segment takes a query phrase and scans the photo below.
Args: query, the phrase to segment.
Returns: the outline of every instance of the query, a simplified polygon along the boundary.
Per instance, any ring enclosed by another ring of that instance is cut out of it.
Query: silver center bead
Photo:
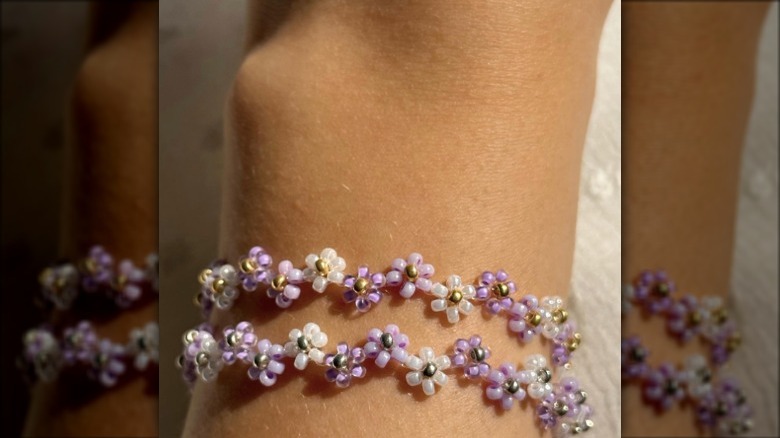
[[[552,374],[550,370],[546,368],[542,368],[537,371],[537,375],[540,382],[545,383],[551,382],[550,381],[552,377]]]
[[[559,400],[556,400],[553,405],[553,409],[558,416],[563,416],[567,414],[569,409],[567,405],[563,402]]]
[[[514,394],[518,392],[520,388],[520,385],[518,381],[514,379],[509,379],[504,382],[503,387],[503,388],[507,393]]]
[[[196,362],[199,366],[203,366],[207,365],[209,361],[209,357],[207,353],[203,352],[199,352],[196,356]]]
[[[299,336],[297,340],[297,346],[300,351],[306,353],[308,352],[311,346],[309,340],[304,336]]]
[[[437,368],[435,364],[433,362],[429,362],[425,367],[423,370],[423,375],[426,377],[433,377],[433,375],[437,372]]]
[[[575,394],[575,399],[577,404],[582,404],[586,401],[587,397],[587,393],[586,392],[582,390],[578,390]]]
[[[342,354],[336,354],[333,359],[332,363],[335,368],[342,369],[346,368],[348,361],[346,355]]]
[[[258,353],[254,358],[253,362],[255,366],[261,370],[265,370],[269,364],[271,359],[267,354]]]
[[[229,346],[234,347],[238,344],[240,340],[237,332],[233,331],[227,338],[227,342]]]
[[[471,349],[470,354],[470,356],[474,362],[482,362],[484,361],[486,357],[486,353],[485,349],[479,346]]]
[[[393,337],[391,333],[383,333],[380,338],[380,341],[382,345],[385,349],[389,349],[393,347],[394,343],[394,341]]]

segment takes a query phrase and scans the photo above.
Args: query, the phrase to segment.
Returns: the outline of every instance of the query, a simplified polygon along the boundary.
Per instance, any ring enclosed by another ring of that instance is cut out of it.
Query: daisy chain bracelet
[[[436,393],[436,388],[445,386],[451,376],[472,381],[483,386],[487,398],[500,404],[506,411],[527,398],[535,410],[535,418],[541,427],[567,434],[578,434],[593,428],[592,409],[586,402],[587,396],[574,377],[567,375],[568,366],[563,368],[555,383],[553,373],[543,355],[535,354],[526,358],[521,369],[509,362],[493,369],[487,361],[491,356],[491,351],[478,335],[455,341],[452,354],[437,356],[431,347],[420,348],[419,355],[408,354],[409,338],[394,324],[387,325],[384,330],[375,327],[369,331],[366,340],[351,348],[346,342],[338,343],[335,352],[327,353],[322,349],[328,344],[328,337],[316,323],[308,323],[301,329],[292,329],[284,345],[258,338],[250,322],[241,322],[233,327],[225,327],[218,340],[207,323],[183,335],[184,349],[178,360],[184,379],[192,385],[199,378],[207,382],[215,380],[219,372],[227,365],[239,364],[248,365],[247,376],[267,387],[273,386],[279,376],[289,369],[287,362],[291,360],[293,368],[303,371],[311,364],[324,368],[324,378],[339,388],[348,388],[353,378],[364,379],[368,373],[367,361],[372,360],[377,368],[387,368],[392,362],[397,368],[406,369],[405,380],[411,386],[421,386],[424,393],[430,396]]]
[[[373,272],[365,265],[360,265],[355,274],[345,275],[346,262],[333,248],[326,248],[318,254],[309,254],[305,259],[305,268],[296,268],[290,260],[284,260],[275,267],[272,258],[262,247],[256,246],[238,261],[237,268],[223,260],[218,260],[199,274],[201,288],[194,301],[201,308],[206,319],[214,309],[229,309],[242,291],[250,293],[260,289],[281,308],[288,308],[301,296],[303,284],[309,284],[314,291],[321,294],[329,287],[338,288],[345,302],[354,304],[357,311],[366,313],[394,290],[404,299],[411,299],[417,291],[434,297],[430,304],[433,311],[445,313],[449,323],[456,324],[462,316],[471,314],[477,305],[482,305],[486,315],[504,314],[508,319],[508,329],[516,334],[526,344],[538,334],[552,342],[552,360],[557,367],[569,362],[571,352],[579,347],[582,337],[563,305],[563,300],[555,296],[540,298],[528,293],[517,302],[512,296],[518,288],[515,283],[504,270],[484,271],[474,284],[466,284],[459,275],[450,275],[444,283],[432,281],[435,271],[433,265],[424,262],[421,254],[413,253],[405,259],[397,257],[386,270]]]

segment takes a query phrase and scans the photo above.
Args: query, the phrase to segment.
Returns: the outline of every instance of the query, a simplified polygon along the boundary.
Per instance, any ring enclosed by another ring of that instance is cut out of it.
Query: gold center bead
[[[726,346],[728,351],[731,352],[735,350],[740,346],[742,339],[740,334],[738,333],[734,333],[728,338]]]
[[[727,321],[728,317],[728,313],[726,309],[724,308],[718,308],[712,312],[712,315],[716,322],[716,323],[720,325],[725,323]]]
[[[241,271],[244,273],[250,273],[256,270],[258,266],[257,265],[257,264],[253,259],[249,258],[243,258],[240,262],[239,266],[240,266]]]
[[[315,263],[315,267],[318,272],[322,275],[324,276],[328,275],[330,271],[330,267],[327,261],[324,260],[320,258],[319,257]]]
[[[358,293],[358,294],[362,294],[366,292],[369,283],[367,279],[360,277],[355,282],[353,287],[354,291]]]
[[[211,287],[213,292],[220,294],[224,291],[227,285],[226,281],[224,279],[220,278],[219,278],[212,283]]]
[[[495,285],[494,289],[494,293],[499,296],[501,297],[505,297],[509,295],[509,288],[506,284],[502,283],[499,283]]]
[[[285,275],[281,274],[275,276],[272,281],[271,284],[272,289],[276,290],[277,291],[282,291],[285,287],[287,284],[287,280]]]
[[[698,311],[694,310],[688,314],[688,318],[687,318],[689,326],[698,326],[702,321],[702,317],[700,313]]]
[[[407,276],[410,280],[414,280],[418,277],[419,273],[417,267],[413,264],[407,264],[405,268],[405,272]]]
[[[567,320],[568,316],[568,312],[565,310],[560,308],[555,310],[552,314],[553,320],[554,322],[559,324],[563,323]]]
[[[53,270],[50,268],[45,268],[40,274],[38,280],[41,285],[45,284],[45,279],[53,275]]]
[[[207,280],[212,274],[212,270],[207,268],[201,271],[198,277],[198,280],[201,285],[205,285],[205,284]]]
[[[581,344],[582,338],[580,333],[574,333],[571,338],[567,341],[566,348],[570,351],[575,351],[579,346]]]
[[[456,304],[460,302],[463,298],[463,293],[459,290],[455,290],[451,292],[449,299],[451,302]]]
[[[538,326],[541,322],[542,318],[541,314],[538,313],[534,311],[531,311],[526,314],[524,318],[527,323],[533,325],[534,327]]]

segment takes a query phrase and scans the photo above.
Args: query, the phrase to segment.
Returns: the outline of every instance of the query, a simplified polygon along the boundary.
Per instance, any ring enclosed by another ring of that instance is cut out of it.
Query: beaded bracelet
[[[144,267],[136,267],[130,259],[121,260],[115,268],[113,257],[100,246],[93,246],[89,251],[87,257],[75,264],[68,262],[57,263],[43,270],[39,276],[39,280],[43,299],[59,309],[68,310],[81,293],[106,296],[121,307],[127,307],[141,298],[145,289],[158,293],[158,259],[155,253],[147,256]]]
[[[43,327],[27,331],[23,338],[24,349],[19,364],[31,381],[39,380],[45,382],[52,382],[66,369],[85,371],[88,376],[105,387],[115,386],[121,376],[125,374],[129,363],[138,371],[144,371],[152,364],[157,364],[159,356],[159,332],[157,323],[151,321],[143,327],[133,329],[129,335],[129,341],[125,344],[116,343],[106,338],[99,338],[89,321],[83,321],[74,326],[63,330],[62,339],[57,339],[51,328]]]
[[[578,348],[582,339],[559,297],[547,297],[540,299],[529,293],[517,302],[510,296],[518,290],[515,283],[504,270],[483,272],[475,284],[464,284],[460,276],[450,275],[444,283],[433,282],[434,266],[424,262],[421,254],[413,253],[406,259],[396,258],[386,272],[371,272],[366,265],[360,265],[355,275],[345,275],[346,262],[334,249],[326,248],[319,255],[309,254],[305,259],[306,268],[295,268],[291,261],[283,260],[274,270],[272,257],[261,247],[255,246],[239,260],[237,268],[223,260],[218,260],[199,274],[201,288],[194,301],[202,308],[206,320],[214,308],[229,309],[238,296],[240,288],[249,293],[265,286],[267,295],[281,308],[288,308],[301,296],[301,284],[308,283],[315,292],[323,293],[330,284],[340,287],[344,301],[355,304],[357,312],[366,312],[381,301],[388,288],[396,289],[401,297],[409,299],[418,291],[435,296],[430,305],[434,312],[444,312],[451,324],[457,323],[463,315],[471,314],[476,304],[484,304],[483,308],[488,315],[507,314],[508,327],[522,342],[528,342],[538,333],[552,342],[552,360],[558,366],[568,363],[571,352]]]
[[[184,349],[178,360],[185,380],[192,385],[199,378],[205,381],[213,381],[224,366],[241,363],[249,366],[247,376],[267,387],[274,385],[278,377],[288,368],[284,362],[293,358],[293,368],[304,371],[310,363],[325,368],[324,377],[339,388],[347,388],[354,378],[364,378],[368,372],[365,362],[370,358],[378,368],[386,368],[391,363],[406,369],[405,380],[411,386],[421,386],[426,395],[435,395],[437,386],[444,387],[454,369],[459,369],[458,377],[483,384],[487,398],[499,402],[506,411],[528,396],[535,407],[536,420],[545,430],[554,428],[563,433],[577,434],[593,427],[592,409],[586,402],[586,392],[580,389],[577,380],[570,376],[562,376],[553,384],[553,372],[542,355],[531,355],[525,361],[521,370],[508,362],[493,370],[487,361],[491,356],[491,352],[478,335],[454,341],[453,354],[437,356],[431,347],[423,347],[418,355],[408,354],[409,338],[394,324],[388,324],[383,331],[376,327],[370,330],[363,345],[351,348],[344,342],[337,344],[336,351],[326,354],[323,350],[329,338],[316,323],[308,323],[301,329],[292,329],[284,345],[258,338],[250,322],[241,322],[237,325],[224,328],[220,339],[215,338],[212,330],[206,323],[184,334]]]
[[[679,403],[694,405],[697,424],[718,433],[735,435],[746,432],[752,428],[752,411],[735,380],[730,378],[718,378],[718,368],[726,362],[741,340],[734,323],[730,321],[719,297],[698,298],[688,295],[676,300],[672,296],[676,289],[675,284],[663,271],[654,272],[644,271],[634,282],[623,287],[623,316],[627,315],[635,305],[641,307],[647,315],[660,315],[666,319],[666,327],[669,334],[681,343],[685,343],[697,337],[710,345],[710,359],[716,368],[710,369],[707,359],[700,355],[692,355],[687,358],[683,370],[670,363],[663,363],[655,369],[647,364],[648,351],[638,336],[623,338],[621,344],[621,376],[624,385],[637,384],[642,388],[643,401],[659,411],[664,411]]]

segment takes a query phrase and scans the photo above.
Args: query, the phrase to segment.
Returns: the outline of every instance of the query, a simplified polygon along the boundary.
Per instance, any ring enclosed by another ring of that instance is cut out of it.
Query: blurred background
[[[4,1],[0,4],[2,20],[2,138],[1,156],[2,224],[0,228],[0,248],[2,255],[0,304],[2,311],[0,339],[6,348],[0,361],[2,385],[2,429],[10,436],[20,436],[29,397],[27,387],[15,363],[15,359],[21,352],[23,331],[40,323],[42,316],[33,305],[32,298],[38,289],[37,276],[41,269],[57,258],[59,249],[60,221],[63,173],[65,109],[72,82],[84,55],[87,41],[88,3],[84,2],[36,1]]]

